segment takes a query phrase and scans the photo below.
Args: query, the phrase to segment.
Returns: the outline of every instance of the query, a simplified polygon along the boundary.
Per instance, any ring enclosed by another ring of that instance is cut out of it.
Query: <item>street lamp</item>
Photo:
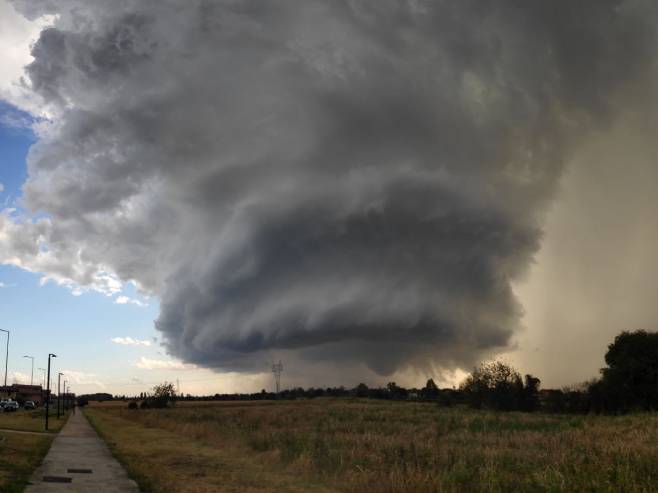
[[[60,372],[58,374],[58,391],[57,410],[57,417],[59,420],[60,416],[60,405],[61,397],[60,386],[60,382],[61,376],[65,375],[64,374]]]
[[[51,361],[51,357],[57,357],[55,354],[49,353],[48,358],[47,382],[46,397],[46,411],[45,426],[45,430],[48,431],[49,406],[50,396],[50,373]]]
[[[38,368],[38,370],[42,370],[43,372],[43,374],[42,387],[45,388],[46,380],[46,369],[44,368]]]
[[[63,410],[67,410],[67,397],[66,392],[67,382],[65,379],[63,385],[64,393],[64,397]]]
[[[9,341],[10,331],[2,329],[0,329],[0,331],[7,333],[6,353],[5,370],[4,382],[5,390],[6,390],[7,385],[7,381],[8,361],[8,355]]]
[[[30,384],[32,387],[33,383],[33,379],[34,361],[34,357],[32,356],[24,355],[23,358],[30,358],[31,360],[31,382]]]

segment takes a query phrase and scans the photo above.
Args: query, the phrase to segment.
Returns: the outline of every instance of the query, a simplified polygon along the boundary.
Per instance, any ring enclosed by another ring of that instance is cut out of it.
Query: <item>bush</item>
[[[148,409],[151,407],[148,400],[145,400],[141,402],[139,406],[141,410],[142,409]]]
[[[129,403],[128,406],[129,409],[138,409],[138,405],[137,402],[133,401]]]

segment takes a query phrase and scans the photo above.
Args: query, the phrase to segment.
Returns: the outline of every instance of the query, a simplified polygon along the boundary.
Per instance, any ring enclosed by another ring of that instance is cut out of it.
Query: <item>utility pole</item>
[[[280,391],[280,386],[281,374],[283,370],[283,366],[280,360],[278,363],[273,364],[272,368],[272,372],[273,372],[275,377],[276,393],[278,395]]]
[[[57,357],[55,354],[49,353],[48,358],[47,382],[46,397],[46,405],[45,426],[45,430],[48,431],[49,408],[50,394],[50,377],[51,357]]]
[[[7,333],[6,352],[5,368],[4,385],[6,391],[7,383],[8,363],[8,355],[9,341],[10,331],[8,330],[0,329],[0,331]]]
[[[34,357],[32,356],[25,355],[22,357],[26,358],[30,358],[31,360],[31,377],[30,384],[31,386],[33,385],[33,381],[34,363]]]
[[[60,384],[60,380],[62,375],[63,377],[63,373],[59,372],[58,375],[58,389],[57,408],[57,417],[59,420],[60,416],[60,404],[61,399]]]

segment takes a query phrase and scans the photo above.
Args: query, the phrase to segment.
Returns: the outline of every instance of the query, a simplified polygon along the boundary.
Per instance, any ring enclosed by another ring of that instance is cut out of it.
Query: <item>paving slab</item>
[[[52,445],[41,466],[34,472],[24,493],[70,492],[75,493],[140,493],[137,484],[129,478],[125,470],[111,454],[108,447],[91,426],[82,412],[78,410],[76,414],[71,415],[68,421],[54,440]]]

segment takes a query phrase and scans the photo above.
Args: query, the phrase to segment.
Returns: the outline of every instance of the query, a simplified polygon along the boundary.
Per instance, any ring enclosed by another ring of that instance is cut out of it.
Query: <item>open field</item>
[[[348,492],[513,491],[658,491],[658,416],[645,414],[622,417],[542,415],[538,414],[477,412],[461,408],[439,408],[435,404],[325,398],[306,401],[251,403],[186,404],[174,409],[131,410],[115,405],[88,409],[86,413],[145,491],[344,491]]]
[[[38,466],[47,452],[53,439],[53,436],[43,435],[25,434],[0,432],[0,490],[4,493],[17,493],[22,491],[34,469]]]
[[[43,432],[45,425],[45,409],[39,407],[39,409],[27,411],[21,409],[15,412],[5,413],[0,412],[0,428],[24,431],[30,431]],[[56,411],[51,409],[49,416],[49,432],[58,432],[62,427],[66,421],[66,416],[64,413],[61,418],[57,420]]]

